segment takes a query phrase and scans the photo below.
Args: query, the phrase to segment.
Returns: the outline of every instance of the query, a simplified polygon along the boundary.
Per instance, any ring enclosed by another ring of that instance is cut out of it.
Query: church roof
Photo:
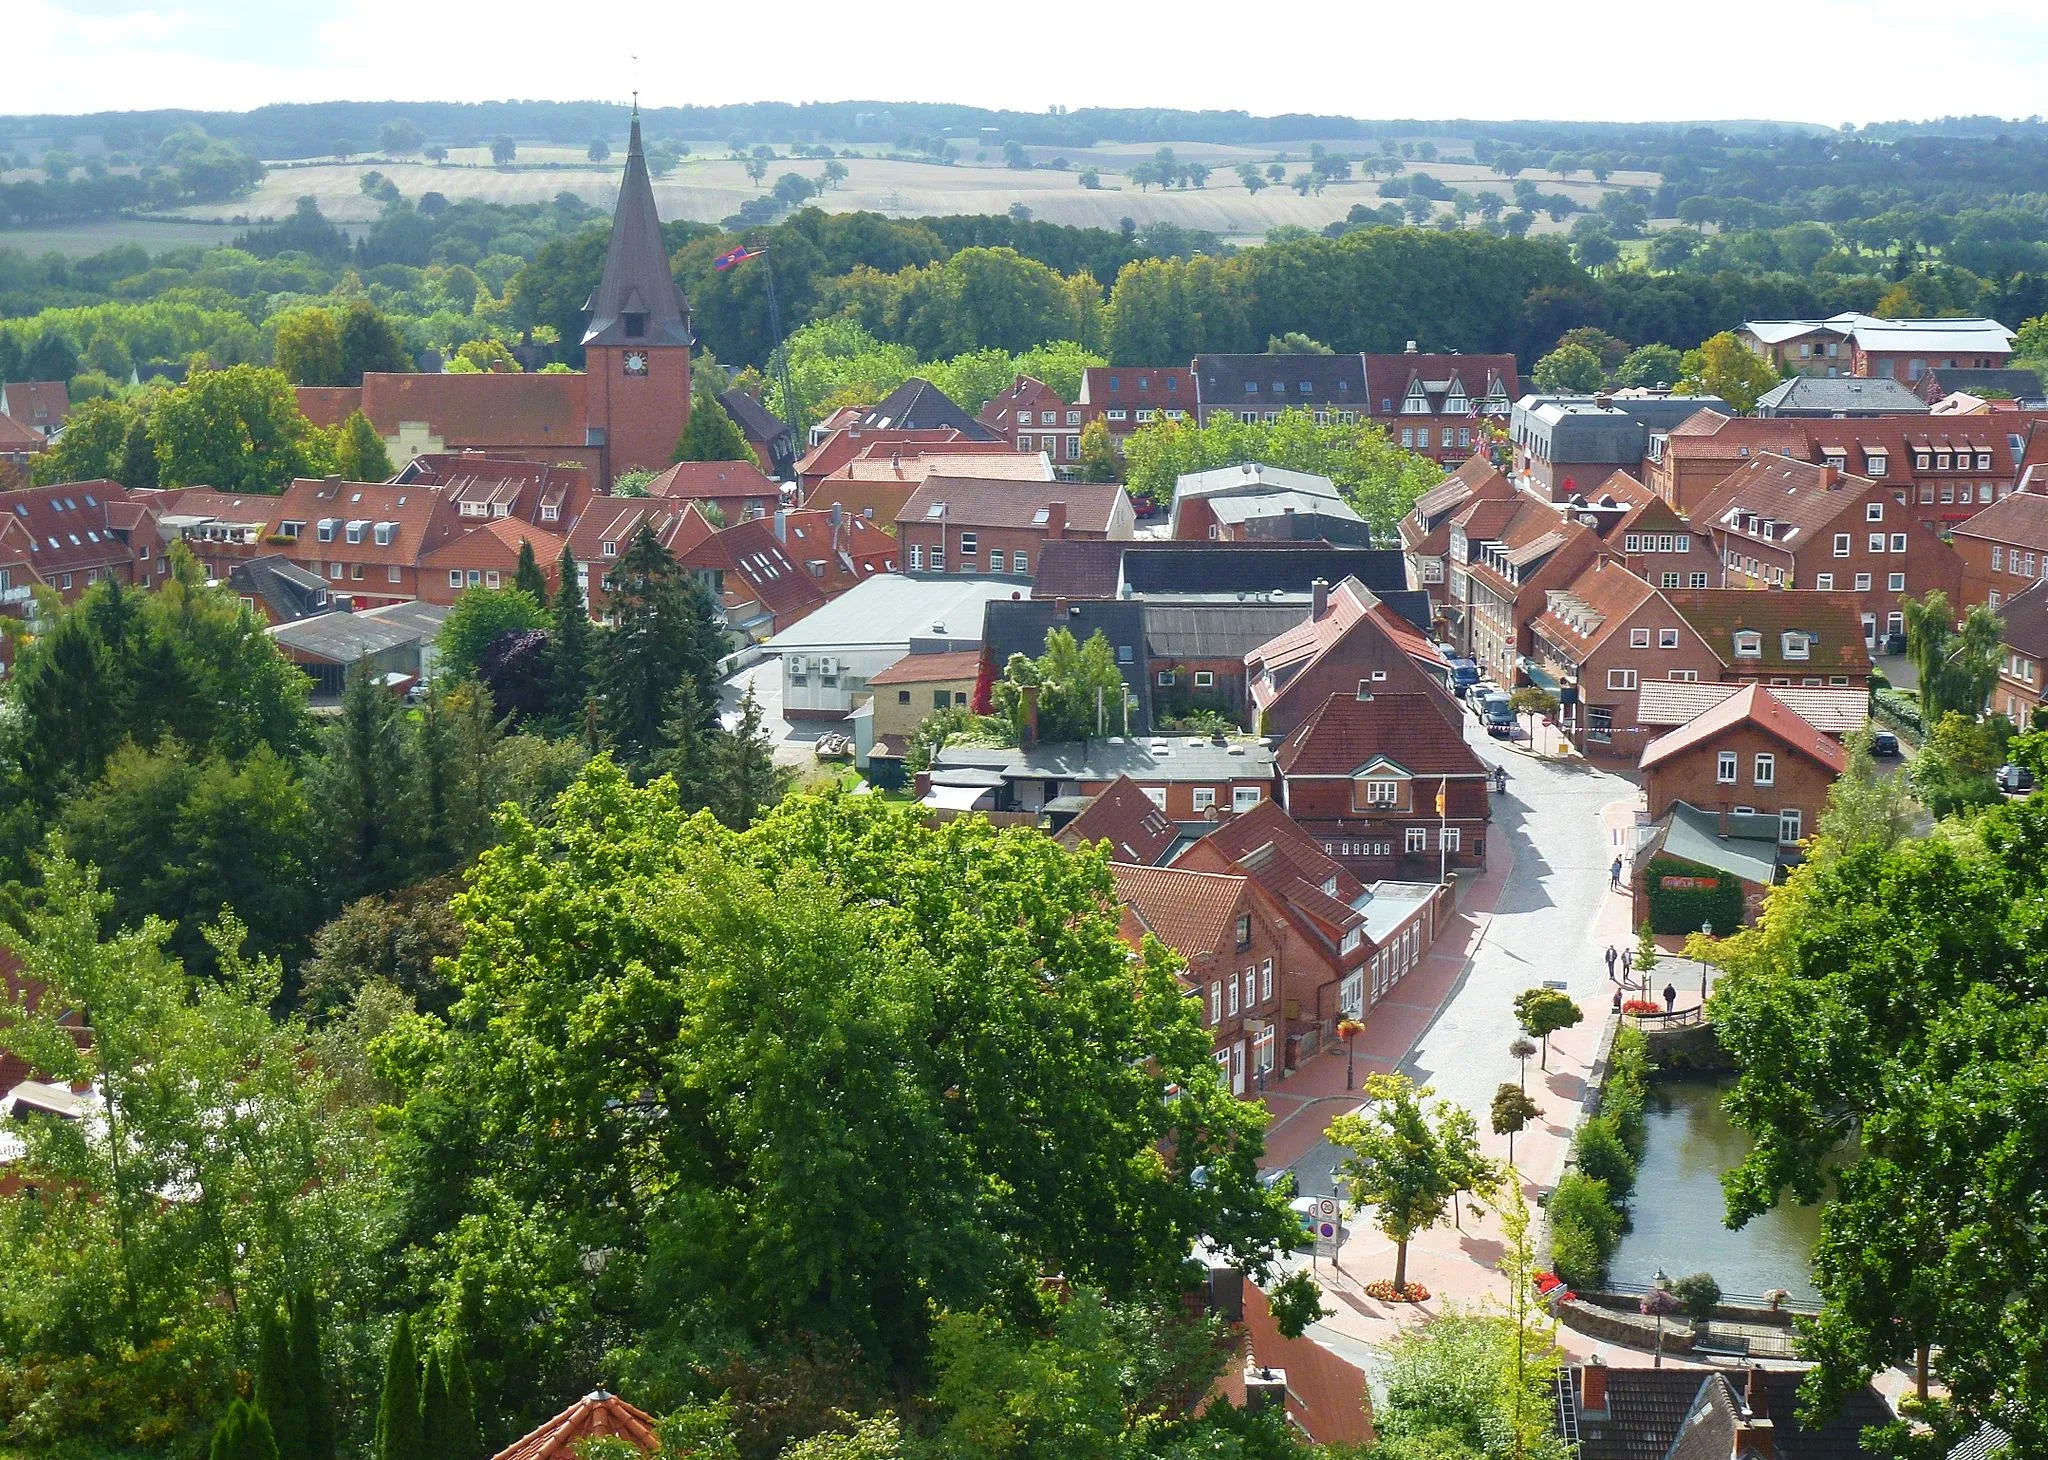
[[[671,272],[642,147],[640,125],[636,111],[632,121],[626,166],[601,280],[585,307],[589,321],[583,345],[624,346],[631,344],[689,346],[691,339],[688,305]],[[628,315],[644,316],[640,330],[629,333],[626,327]]]

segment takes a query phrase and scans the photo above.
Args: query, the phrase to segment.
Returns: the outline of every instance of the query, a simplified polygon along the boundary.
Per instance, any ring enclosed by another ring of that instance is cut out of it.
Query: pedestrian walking
[[[1667,983],[1663,993],[1664,1001],[1666,1005],[1667,1014],[1675,1013],[1675,1002],[1677,995],[1677,991],[1674,985]]]
[[[1615,969],[1618,955],[1617,950],[1613,945],[1608,945],[1605,951],[1605,959],[1610,982],[1615,981]]]
[[[1610,865],[1610,890],[1619,890],[1620,886],[1622,869],[1622,858],[1617,854]]]

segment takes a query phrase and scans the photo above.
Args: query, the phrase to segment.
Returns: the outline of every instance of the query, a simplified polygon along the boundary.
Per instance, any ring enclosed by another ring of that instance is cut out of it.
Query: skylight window
[[[1049,523],[1049,508],[1041,507],[1035,511],[1032,521],[1034,525],[1043,525]]]
[[[927,511],[927,519],[933,519],[942,516],[946,509],[946,504],[942,502],[936,502],[929,505]]]

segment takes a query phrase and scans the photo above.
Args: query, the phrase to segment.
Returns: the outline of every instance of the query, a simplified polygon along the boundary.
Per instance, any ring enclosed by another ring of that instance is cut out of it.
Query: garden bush
[[[1634,1163],[1640,1163],[1645,1150],[1647,1131],[1644,1113],[1649,1078],[1656,1068],[1649,1058],[1648,1041],[1639,1029],[1624,1026],[1618,1032],[1611,1048],[1601,1103],[1602,1114],[1613,1119],[1622,1143]]]
[[[1605,1184],[1611,1197],[1624,1201],[1632,1191],[1636,1174],[1636,1162],[1624,1145],[1615,1118],[1608,1114],[1589,1119],[1580,1129],[1574,1142],[1574,1159],[1579,1170]]]
[[[1569,1170],[1560,1180],[1547,1202],[1553,1270],[1571,1287],[1592,1290],[1604,1284],[1608,1262],[1620,1237],[1621,1217],[1612,1204],[1606,1183],[1578,1170]]]
[[[1906,693],[1892,689],[1874,691],[1872,695],[1873,712],[1876,718],[1897,730],[1903,730],[1918,739],[1925,735],[1924,722],[1917,698],[1910,698]]]

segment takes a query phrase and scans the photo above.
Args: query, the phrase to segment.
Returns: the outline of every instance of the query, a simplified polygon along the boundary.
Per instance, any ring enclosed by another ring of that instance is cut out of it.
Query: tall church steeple
[[[582,342],[586,346],[690,346],[691,338],[688,305],[671,273],[642,146],[641,129],[636,107],[632,119],[627,159],[602,277],[587,304],[588,326]]]
[[[634,468],[662,469],[671,462],[691,409],[691,334],[688,304],[671,272],[645,160],[637,102],[633,111],[627,160],[601,279],[586,305],[589,323],[582,340],[586,359],[586,446],[598,449],[598,474],[607,491],[618,473]]]

